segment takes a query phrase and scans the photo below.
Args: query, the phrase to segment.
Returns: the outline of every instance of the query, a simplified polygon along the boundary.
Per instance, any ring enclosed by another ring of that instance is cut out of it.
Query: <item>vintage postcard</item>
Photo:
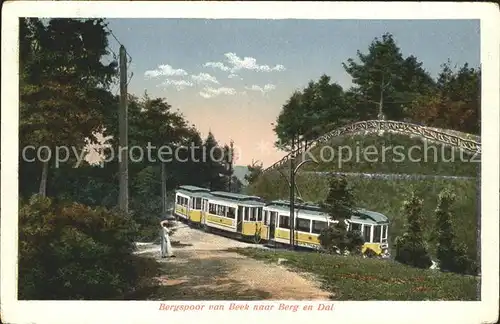
[[[417,323],[425,322],[492,323],[498,320],[499,158],[499,7],[488,3],[262,2],[11,1],[4,4],[2,14],[1,320],[5,323],[127,323],[254,322]]]

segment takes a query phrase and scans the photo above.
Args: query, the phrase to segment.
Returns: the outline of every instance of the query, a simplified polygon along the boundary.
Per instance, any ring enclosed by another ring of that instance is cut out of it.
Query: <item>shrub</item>
[[[348,251],[355,254],[359,253],[364,242],[359,232],[353,232],[347,230],[346,220],[351,216],[354,205],[354,197],[345,176],[334,175],[330,177],[328,194],[322,206],[323,211],[330,216],[332,220],[338,221],[337,223],[324,229],[321,233],[319,237],[320,242],[323,248],[330,253],[335,252],[341,252]]]
[[[431,266],[432,262],[422,235],[421,217],[423,201],[417,197],[412,193],[408,200],[405,201],[403,207],[403,211],[407,218],[407,226],[406,233],[399,237],[397,237],[395,242],[396,248],[396,253],[395,260],[401,263],[421,268],[428,268]]]
[[[439,195],[438,200],[438,205],[435,211],[436,217],[437,249],[437,256],[441,270],[459,273],[469,273],[474,274],[476,271],[474,262],[467,256],[467,250],[465,245],[457,242],[454,232],[452,220],[453,219],[451,209],[456,197],[454,193],[448,189],[443,189]]]
[[[111,299],[120,298],[125,293],[136,288],[147,273],[142,264],[132,253],[135,249],[134,240],[138,228],[131,217],[102,207],[94,208],[75,203],[56,203],[48,198],[43,198],[35,195],[26,203],[21,203],[19,215],[19,299]]]

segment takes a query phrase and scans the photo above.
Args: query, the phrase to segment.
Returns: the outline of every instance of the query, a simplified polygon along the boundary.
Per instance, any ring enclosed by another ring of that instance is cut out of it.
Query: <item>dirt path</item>
[[[265,247],[246,243],[193,229],[181,224],[181,226],[173,236],[171,240],[180,242],[174,246],[175,258],[163,259],[159,258],[159,245],[143,245],[139,247],[142,253],[156,257],[164,266],[165,274],[159,278],[162,285],[152,298],[186,300],[260,300],[264,299],[285,300],[329,300],[330,293],[320,289],[319,284],[311,279],[288,270],[281,265],[265,263],[227,250],[228,248],[241,247]]]

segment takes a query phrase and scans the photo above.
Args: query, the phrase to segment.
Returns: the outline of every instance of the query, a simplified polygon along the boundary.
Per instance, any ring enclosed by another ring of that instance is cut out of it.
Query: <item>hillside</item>
[[[233,175],[237,177],[239,181],[241,181],[243,185],[247,185],[248,184],[244,177],[248,174],[248,170],[247,166],[233,166]]]

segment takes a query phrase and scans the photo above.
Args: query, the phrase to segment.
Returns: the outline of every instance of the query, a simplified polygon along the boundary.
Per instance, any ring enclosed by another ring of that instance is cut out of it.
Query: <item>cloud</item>
[[[221,62],[208,62],[204,64],[204,67],[210,67],[222,70],[223,71],[229,71],[232,69],[226,66]]]
[[[174,76],[185,76],[189,74],[184,70],[182,69],[175,69],[171,66],[167,64],[165,65],[159,65],[157,69],[145,71],[144,76],[147,78],[156,78],[161,76],[165,76],[169,77]]]
[[[219,84],[219,81],[214,77],[209,74],[205,73],[200,73],[197,75],[191,75],[191,77],[195,82],[200,83],[210,83]]]
[[[192,87],[194,84],[192,82],[185,80],[177,80],[167,79],[158,86],[170,87],[174,87],[179,91],[184,89],[187,87]]]
[[[233,88],[222,87],[218,88],[206,87],[198,94],[203,97],[208,99],[209,98],[215,97],[221,95],[235,95],[237,91]]]
[[[204,64],[204,67],[210,67],[222,70],[223,71],[228,71],[232,74],[237,71],[244,70],[249,70],[261,72],[284,71],[285,69],[284,65],[279,64],[272,67],[268,65],[258,65],[256,59],[252,57],[247,57],[239,58],[235,53],[229,52],[224,54],[226,58],[227,63],[225,64],[222,62],[208,62]]]
[[[253,91],[259,91],[264,94],[265,93],[273,90],[276,89],[276,86],[272,84],[267,84],[262,87],[257,85],[253,85],[249,87],[245,87],[245,89]]]
[[[232,79],[230,78],[235,78],[240,77],[236,74],[231,73],[231,74],[228,75],[228,78]]]

